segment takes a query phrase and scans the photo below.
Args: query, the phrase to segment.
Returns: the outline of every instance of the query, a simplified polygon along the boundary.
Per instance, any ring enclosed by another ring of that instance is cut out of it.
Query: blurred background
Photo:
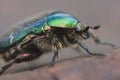
[[[49,0],[51,1],[47,0],[0,0],[0,35],[1,35],[9,31],[13,26],[11,26],[29,17],[33,16],[42,12],[53,10],[58,10],[68,12],[71,14],[72,14],[82,22],[88,25],[96,25],[100,24],[101,26],[102,27],[98,30],[93,32],[100,38],[102,42],[109,42],[115,44],[116,47],[120,47],[120,36],[119,38],[120,32],[120,8],[120,1],[118,0],[79,0]],[[88,46],[91,51],[96,52],[102,52],[111,50],[111,47],[107,46],[102,46],[96,45],[92,39],[89,39],[85,41],[82,41]],[[66,48],[68,49],[65,49],[59,53],[60,56],[58,60],[74,57],[79,55],[78,52],[71,48]],[[38,64],[43,64],[46,62],[50,62],[50,58],[51,59],[53,54],[50,54],[50,56],[46,55],[43,55],[40,59],[33,63],[32,64]],[[27,67],[31,65],[31,64],[31,63],[23,63],[28,65],[27,66]],[[46,58],[47,56],[47,60]]]

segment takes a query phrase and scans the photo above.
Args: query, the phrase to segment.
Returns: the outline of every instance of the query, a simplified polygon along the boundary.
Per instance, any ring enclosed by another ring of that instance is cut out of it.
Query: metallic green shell
[[[55,12],[53,13],[49,15],[48,14],[47,21],[46,22],[48,26],[53,26],[67,28],[75,28],[78,22],[78,20],[76,18],[69,14],[65,13],[61,12],[63,13],[59,12]]]
[[[21,40],[29,34],[31,33],[35,34],[39,34],[42,35],[44,31],[45,26],[57,27],[66,28],[75,28],[77,25],[79,21],[74,17],[73,16],[69,14],[64,12],[56,11],[57,12],[53,12],[48,14],[48,13],[41,17],[37,18],[34,19],[24,23],[20,25],[9,33],[7,35],[3,36],[3,37],[0,41],[0,48],[7,48],[14,45],[18,44]]]

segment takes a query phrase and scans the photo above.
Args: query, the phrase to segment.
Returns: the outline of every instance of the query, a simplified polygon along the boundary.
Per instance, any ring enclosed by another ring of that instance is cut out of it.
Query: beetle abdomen
[[[31,33],[36,34],[41,34],[41,36],[44,31],[44,27],[47,26],[55,27],[66,28],[75,28],[78,22],[79,22],[76,18],[69,14],[61,11],[55,11],[53,12],[47,13],[41,16],[42,17],[35,18],[26,22],[22,23],[23,24],[17,25],[19,26],[15,28],[6,35],[4,36],[3,37],[0,41],[0,48],[6,49],[12,47],[10,46],[14,46],[23,40],[21,39],[25,39],[23,38],[25,37],[29,34]]]
[[[12,29],[11,31],[4,35],[2,37],[0,40],[0,48],[7,48],[11,46],[11,45],[15,45],[16,44],[30,33],[36,34],[40,33],[38,34],[42,33],[43,29],[42,27],[43,27],[45,20],[46,14],[44,14],[44,15],[38,18],[33,19],[18,25],[18,27]]]

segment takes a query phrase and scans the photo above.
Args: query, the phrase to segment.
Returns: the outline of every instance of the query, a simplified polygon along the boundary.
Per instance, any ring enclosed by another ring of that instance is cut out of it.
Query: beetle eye
[[[78,23],[76,27],[76,31],[86,31],[90,28],[88,27],[87,26],[87,25],[79,23]]]
[[[76,30],[74,31],[81,31],[81,24],[79,22],[76,27]]]
[[[85,32],[89,30],[89,27],[86,27],[85,30],[82,30]]]

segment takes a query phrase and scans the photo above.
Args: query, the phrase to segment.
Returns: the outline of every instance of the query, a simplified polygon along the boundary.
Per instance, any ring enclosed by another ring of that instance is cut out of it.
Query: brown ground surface
[[[109,54],[103,57],[98,57],[92,56],[79,58],[78,56],[78,58],[74,58],[69,60],[63,61],[60,62],[55,64],[56,65],[52,67],[48,66],[45,66],[41,68],[40,68],[30,71],[21,72],[12,74],[8,74],[0,76],[0,80],[119,80],[120,78],[120,63],[119,65],[120,57],[120,49],[115,49],[115,50],[108,52],[105,53]]]

